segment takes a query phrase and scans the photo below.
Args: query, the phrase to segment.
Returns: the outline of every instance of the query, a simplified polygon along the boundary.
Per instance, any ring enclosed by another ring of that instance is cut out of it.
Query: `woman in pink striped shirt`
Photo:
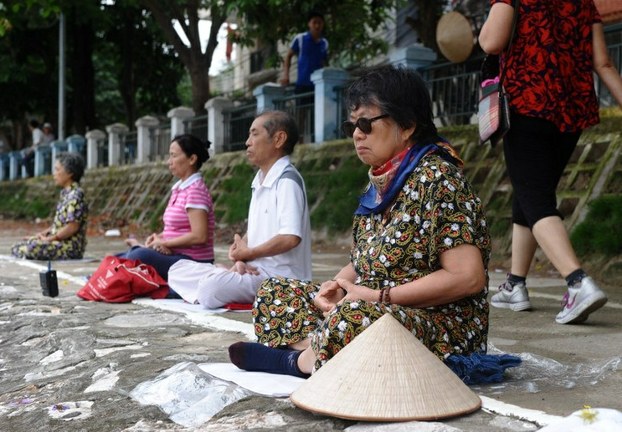
[[[209,141],[205,143],[193,135],[185,134],[174,138],[170,145],[168,163],[171,174],[179,179],[173,186],[168,204],[163,216],[164,228],[161,233],[153,233],[147,237],[144,246],[134,239],[127,239],[131,249],[117,256],[133,259],[137,259],[146,264],[152,265],[163,278],[168,279],[168,269],[180,259],[190,259],[195,261],[213,263],[214,259],[214,213],[211,195],[199,171],[203,163],[209,159]]]

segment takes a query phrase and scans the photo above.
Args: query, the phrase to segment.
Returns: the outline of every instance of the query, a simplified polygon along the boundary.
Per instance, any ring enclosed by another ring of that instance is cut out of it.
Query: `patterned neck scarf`
[[[370,170],[370,182],[367,188],[359,200],[359,207],[355,210],[355,215],[380,214],[393,202],[409,176],[414,170],[424,156],[432,151],[436,151],[446,160],[461,168],[463,164],[456,151],[444,140],[440,139],[438,143],[416,144],[406,150],[405,155],[401,157],[398,155],[381,167],[376,170]],[[397,164],[394,162],[395,158],[399,159]],[[390,162],[390,166],[386,165]]]
[[[393,157],[381,166],[375,169],[371,168],[370,169],[368,174],[370,183],[375,187],[377,196],[376,197],[376,203],[380,203],[382,201],[382,197],[386,192],[396,174],[401,163],[410,149],[410,146]]]

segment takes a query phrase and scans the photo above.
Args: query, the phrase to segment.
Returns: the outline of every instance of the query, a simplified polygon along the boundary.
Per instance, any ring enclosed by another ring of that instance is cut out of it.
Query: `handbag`
[[[510,119],[509,96],[503,87],[503,82],[505,75],[505,69],[500,71],[499,55],[487,55],[482,64],[481,72],[482,82],[480,86],[480,97],[478,105],[478,121],[480,145],[489,140],[493,148],[501,141],[510,128]],[[513,42],[518,15],[519,0],[515,0],[514,5],[514,14],[510,40],[505,50],[507,54]]]
[[[169,289],[167,282],[163,279],[151,265],[142,263],[138,260],[127,259],[114,256],[106,256],[85,285],[76,293],[78,297],[87,300],[114,303],[130,302],[137,297],[148,296],[154,299],[162,299],[168,295]]]
[[[480,144],[484,144],[488,140],[490,140],[491,146],[495,147],[497,143],[501,141],[509,129],[510,125],[509,98],[502,85],[501,78],[498,76],[491,79],[490,78],[483,81],[480,90],[480,97],[478,107],[478,115]],[[492,56],[487,56],[486,61]],[[498,60],[498,56],[494,56]]]

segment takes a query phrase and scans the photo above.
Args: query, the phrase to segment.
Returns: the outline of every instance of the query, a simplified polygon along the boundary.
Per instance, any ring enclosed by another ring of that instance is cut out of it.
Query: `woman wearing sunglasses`
[[[425,82],[411,69],[383,66],[368,70],[352,83],[345,96],[351,119],[343,124],[343,133],[352,138],[358,158],[369,167],[369,183],[354,214],[351,262],[335,275],[334,279],[323,283],[273,278],[265,281],[258,293],[253,310],[254,325],[259,343],[236,343],[229,348],[231,361],[242,369],[304,376],[321,367],[349,342],[386,313],[391,314],[442,360],[456,354],[485,353],[488,333],[487,272],[490,250],[490,241],[481,203],[461,170],[461,162],[454,150],[439,136],[433,123],[431,103]]]

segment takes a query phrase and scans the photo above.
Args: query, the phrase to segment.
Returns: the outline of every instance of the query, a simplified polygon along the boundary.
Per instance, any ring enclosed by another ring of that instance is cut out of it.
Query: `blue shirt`
[[[297,34],[293,40],[291,46],[292,51],[298,56],[298,77],[296,82],[296,86],[312,86],[313,84],[310,78],[312,73],[316,70],[322,68],[327,57],[328,51],[328,42],[324,37],[315,42],[309,32]]]

